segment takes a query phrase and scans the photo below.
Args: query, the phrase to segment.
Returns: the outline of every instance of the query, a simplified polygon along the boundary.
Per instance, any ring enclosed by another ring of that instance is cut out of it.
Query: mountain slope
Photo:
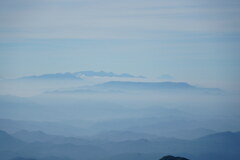
[[[7,160],[12,159],[18,157],[33,157],[40,160],[49,159],[46,157],[57,157],[54,159],[63,159],[67,160],[72,159],[76,160],[79,159],[93,160],[94,158],[99,157],[100,158],[106,154],[106,152],[102,149],[101,148],[94,145],[78,145],[70,143],[63,143],[57,144],[46,142],[42,142],[26,143],[19,140],[15,138],[11,135],[3,131],[0,131],[0,159],[3,160]]]
[[[15,147],[19,145],[23,145],[23,142],[9,135],[7,132],[0,130],[0,143],[1,141],[0,146],[1,149],[8,147]]]

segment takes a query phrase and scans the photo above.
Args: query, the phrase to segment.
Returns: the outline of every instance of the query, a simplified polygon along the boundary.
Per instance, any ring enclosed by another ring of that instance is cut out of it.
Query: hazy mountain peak
[[[92,71],[79,71],[81,72],[76,72],[73,74],[81,76],[94,77],[112,77],[127,78],[145,78],[142,76],[137,76],[126,73],[118,74],[112,72],[98,71],[100,72]]]
[[[36,75],[32,76],[30,76],[19,78],[22,79],[50,79],[48,80],[53,79],[76,79],[80,80],[82,79],[74,74],[67,72],[65,73],[58,73],[50,74],[46,74],[35,76]]]
[[[74,80],[82,80],[81,76],[82,77],[109,77],[126,78],[146,78],[142,76],[137,76],[126,73],[117,74],[112,72],[98,71],[100,72],[94,71],[79,71],[81,72],[77,72],[71,73],[72,72],[58,73],[46,74],[38,75],[28,76],[20,78],[21,79],[36,79],[49,80],[53,79],[54,80],[58,80],[62,79],[67,80],[65,79]]]
[[[235,132],[228,131],[224,132],[221,132],[208,135],[200,138],[202,140],[217,139],[217,140],[226,139],[234,139],[234,140],[238,139],[240,142],[240,132]]]
[[[155,89],[153,90],[160,89],[192,89],[197,88],[187,83],[183,82],[139,82],[121,81],[111,81],[99,85],[97,86],[103,87],[116,88],[120,87],[121,88],[127,87],[129,89]]]

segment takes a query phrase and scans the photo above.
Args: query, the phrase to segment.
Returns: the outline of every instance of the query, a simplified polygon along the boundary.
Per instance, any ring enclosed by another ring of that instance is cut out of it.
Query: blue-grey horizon
[[[199,1],[189,0],[183,0],[163,1],[151,0],[147,1],[141,0],[126,0],[120,1],[114,0],[110,1],[104,0],[59,0],[36,0],[32,1],[26,0],[14,0],[10,1],[2,0],[0,6],[0,78],[13,77],[50,73],[74,72],[88,70],[124,73],[153,77],[157,77],[164,73],[175,76],[177,80],[216,87],[240,89],[240,71],[239,55],[240,45],[240,23],[239,19],[240,11],[240,2],[237,0],[203,0]]]

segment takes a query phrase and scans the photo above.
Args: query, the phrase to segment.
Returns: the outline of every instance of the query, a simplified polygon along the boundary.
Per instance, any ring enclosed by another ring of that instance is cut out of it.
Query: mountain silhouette
[[[160,159],[161,160],[189,160],[189,159],[181,157],[176,157],[168,155],[169,156],[165,156]]]
[[[115,88],[115,89],[119,88],[126,89],[149,89],[153,90],[164,89],[195,89],[197,88],[193,86],[188,84],[189,83],[181,82],[138,82],[120,81],[111,81],[109,82],[108,82],[98,85],[98,87]]]
[[[220,89],[216,88],[209,88],[197,87],[189,84],[185,82],[169,82],[171,81],[163,82],[146,82],[120,81],[110,81],[105,83],[96,85],[95,87],[99,89],[103,89],[118,90],[124,90],[147,91],[175,91],[173,92],[180,91],[191,91],[205,93],[221,94],[224,92]]]
[[[129,78],[145,78],[142,76],[136,76],[129,74],[126,73],[118,74],[111,72],[106,72],[102,71],[98,72],[92,71],[79,71],[81,72],[76,72],[73,74],[81,76],[93,77],[97,76],[95,77],[114,77]]]
[[[111,72],[106,72],[102,71],[98,72],[92,71],[79,71],[81,72],[76,72],[72,73],[68,72],[64,73],[60,73],[46,74],[35,76],[37,75],[29,76],[28,76],[20,78],[22,80],[38,80],[36,79],[43,80],[62,80],[60,79],[67,80],[82,80],[81,76],[82,77],[110,77],[127,78],[146,78],[142,76],[136,76],[129,74],[126,73],[118,74]]]
[[[77,80],[81,80],[81,78],[74,74],[67,72],[68,73],[63,73],[49,74],[45,74],[37,76],[30,76],[19,78],[22,79],[28,80],[26,79],[32,80],[36,79],[49,80],[54,79],[52,80],[60,79],[58,80],[62,79],[67,80],[65,79]]]
[[[125,160],[147,160],[151,159],[168,160],[189,160],[183,157],[166,156],[159,159],[159,156],[168,153],[178,155],[187,155],[187,157],[192,160],[211,160],[215,159],[219,160],[236,159],[240,156],[239,149],[239,133],[225,132],[214,134],[193,140],[184,140],[164,138],[147,140],[148,139],[126,140],[118,142],[100,141],[95,141],[88,140],[88,143],[81,141],[73,142],[77,140],[73,138],[71,142],[69,138],[65,139],[64,137],[60,143],[58,135],[56,141],[51,141],[44,139],[38,142],[37,141],[29,143],[18,140],[11,135],[3,131],[0,131],[0,160],[29,160],[28,158],[35,158],[39,160],[71,160],[84,159],[93,160],[97,159],[116,160],[124,159]],[[20,133],[30,135],[26,132]],[[215,140],[221,141],[217,144]],[[51,135],[49,138],[54,139]],[[25,159],[18,159],[22,157]]]

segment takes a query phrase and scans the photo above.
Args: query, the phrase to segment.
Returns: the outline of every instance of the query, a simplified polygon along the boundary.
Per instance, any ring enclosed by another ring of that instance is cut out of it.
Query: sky
[[[240,0],[234,0],[122,0],[10,0],[0,0],[0,78],[6,78],[19,77],[29,75],[37,75],[46,73],[69,72],[74,72],[86,70],[102,71],[121,73],[126,73],[151,77],[158,77],[164,74],[172,75],[177,81],[187,81],[196,84],[216,87],[235,88],[240,88],[240,53]]]

